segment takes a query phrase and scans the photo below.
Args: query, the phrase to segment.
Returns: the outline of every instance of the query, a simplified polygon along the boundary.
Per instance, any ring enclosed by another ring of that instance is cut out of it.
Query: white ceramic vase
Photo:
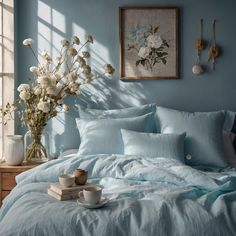
[[[19,165],[23,162],[24,158],[24,151],[23,136],[21,135],[8,135],[6,139],[5,154],[5,158],[6,164],[11,165]]]

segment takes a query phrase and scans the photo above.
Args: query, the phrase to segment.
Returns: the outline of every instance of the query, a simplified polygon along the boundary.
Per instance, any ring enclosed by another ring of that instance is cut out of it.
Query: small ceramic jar
[[[12,165],[14,166],[19,165],[23,162],[24,158],[24,153],[23,136],[21,135],[8,135],[6,139],[5,154],[5,160],[7,165]]]
[[[78,185],[85,185],[87,181],[88,176],[88,172],[82,169],[76,169],[73,174],[75,175],[75,183]]]

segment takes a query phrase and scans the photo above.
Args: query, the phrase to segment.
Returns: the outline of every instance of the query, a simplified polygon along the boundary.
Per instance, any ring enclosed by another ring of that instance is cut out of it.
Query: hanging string
[[[215,48],[216,44],[216,20],[214,20],[213,23],[213,45]]]
[[[200,25],[201,37],[201,41],[203,38],[203,19],[201,19],[200,21]]]

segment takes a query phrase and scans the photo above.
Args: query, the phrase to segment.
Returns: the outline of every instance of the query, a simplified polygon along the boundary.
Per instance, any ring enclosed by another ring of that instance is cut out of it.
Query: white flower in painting
[[[28,91],[30,88],[29,84],[22,84],[18,86],[17,91],[20,92],[24,91]]]
[[[50,104],[47,102],[39,102],[37,106],[38,110],[45,112],[43,113],[48,113],[50,110]]]
[[[148,47],[141,47],[138,53],[138,56],[142,58],[147,58],[149,56],[151,49]]]
[[[38,72],[38,68],[39,67],[33,66],[32,67],[31,66],[29,70],[34,73],[37,73]]]
[[[23,40],[23,45],[27,46],[31,46],[33,42],[34,41],[30,38],[26,38],[28,39]]]
[[[63,104],[62,106],[62,110],[65,112],[68,112],[69,111],[69,107],[67,105]]]
[[[150,35],[147,37],[148,47],[155,48],[160,48],[162,46],[163,42],[163,41],[160,36],[156,35]]]
[[[21,93],[20,91],[19,97],[23,100],[28,100],[30,97],[30,93],[27,91],[22,91]]]

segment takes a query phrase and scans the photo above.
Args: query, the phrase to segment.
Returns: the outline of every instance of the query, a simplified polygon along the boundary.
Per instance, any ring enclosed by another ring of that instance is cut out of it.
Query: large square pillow
[[[165,134],[149,133],[139,132],[121,129],[122,137],[124,145],[124,154],[131,155],[142,155],[150,157],[159,157],[172,158],[180,161],[184,163],[184,142],[186,134]]]
[[[122,138],[120,129],[127,129],[136,131],[149,132],[153,132],[155,125],[153,112],[145,115],[133,118],[108,119],[82,119],[78,118],[76,119],[78,130],[79,128],[80,137],[81,141],[79,149],[78,154],[84,155],[91,154],[123,154],[124,151]]]
[[[147,104],[141,106],[125,108],[121,109],[104,110],[98,109],[94,109],[86,108],[79,106],[77,106],[79,111],[79,114],[80,118],[127,118],[141,116],[151,112],[155,112],[155,104]]]
[[[200,166],[217,167],[222,168],[227,166],[227,162],[225,160],[223,142],[223,133],[222,133],[225,115],[225,112],[196,112],[192,113],[175,110],[162,107],[157,107],[156,115],[157,117],[157,123],[159,123],[161,133],[181,133],[186,132],[185,147],[185,151],[186,163],[192,166]]]

